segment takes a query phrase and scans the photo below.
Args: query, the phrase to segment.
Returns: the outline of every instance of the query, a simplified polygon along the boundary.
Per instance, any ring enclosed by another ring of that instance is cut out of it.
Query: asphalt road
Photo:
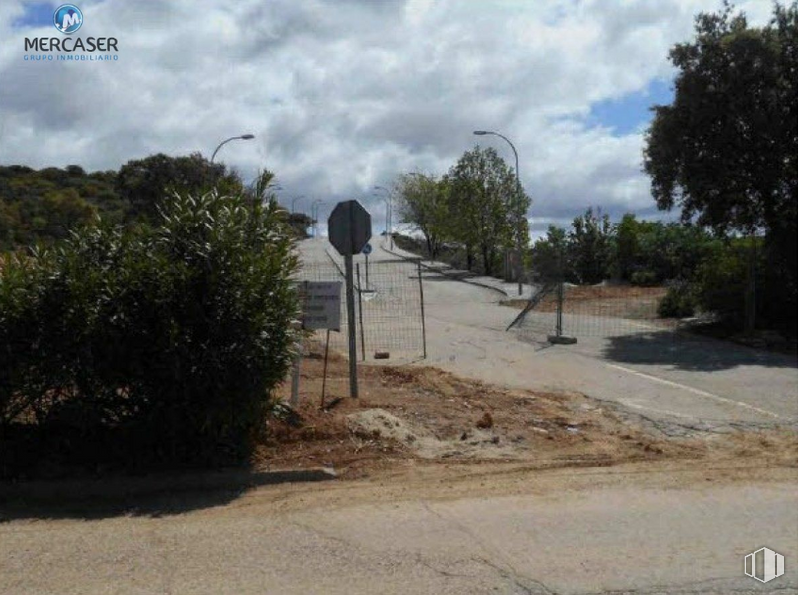
[[[0,595],[167,594],[171,595],[316,594],[536,594],[693,594],[798,593],[798,576],[793,568],[798,555],[798,525],[795,521],[795,470],[758,470],[754,486],[725,481],[723,470],[681,471],[622,467],[601,470],[517,471],[496,476],[470,471],[470,477],[411,476],[395,482],[379,480],[260,488],[227,502],[179,499],[142,510],[106,510],[99,504],[64,511],[56,508],[0,524]],[[743,574],[743,556],[765,545],[786,556],[786,574],[763,586]]]
[[[428,357],[424,362],[475,379],[528,389],[577,391],[614,404],[627,413],[646,419],[668,433],[675,434],[696,431],[726,431],[731,428],[766,427],[780,426],[798,428],[798,363],[794,357],[760,351],[727,342],[688,336],[673,337],[671,333],[630,332],[620,336],[597,336],[599,332],[580,337],[576,345],[550,346],[520,341],[516,333],[504,331],[519,311],[497,304],[504,296],[496,291],[453,280],[427,270],[424,274]],[[309,262],[330,263],[328,252],[335,252],[325,239],[302,242],[302,257]],[[381,238],[372,238],[372,262],[397,261],[396,256],[381,249]]]

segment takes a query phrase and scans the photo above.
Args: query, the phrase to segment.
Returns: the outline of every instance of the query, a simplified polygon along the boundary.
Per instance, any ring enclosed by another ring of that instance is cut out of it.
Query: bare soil
[[[789,431],[743,432],[676,440],[636,425],[599,402],[577,393],[551,393],[510,389],[461,378],[435,368],[359,365],[360,399],[348,398],[348,369],[345,358],[331,353],[328,370],[326,403],[340,397],[338,405],[326,411],[320,408],[323,361],[316,345],[302,363],[299,413],[303,421],[296,426],[279,419],[269,419],[264,439],[256,451],[253,463],[260,469],[277,468],[332,467],[345,477],[356,477],[417,464],[492,464],[521,463],[541,468],[601,466],[650,461],[725,459],[762,461],[769,465],[792,465],[798,458],[798,435]],[[290,382],[280,388],[280,397],[287,403],[290,395]]]

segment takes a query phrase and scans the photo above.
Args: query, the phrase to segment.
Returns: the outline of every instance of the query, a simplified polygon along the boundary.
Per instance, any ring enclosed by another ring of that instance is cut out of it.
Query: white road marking
[[[655,382],[681,389],[699,396],[711,399],[728,404],[735,405],[768,416],[781,420],[781,416],[770,411],[764,410],[746,403],[726,398],[698,389],[685,385],[667,380],[618,365],[612,364],[606,364],[608,367],[620,370]]]

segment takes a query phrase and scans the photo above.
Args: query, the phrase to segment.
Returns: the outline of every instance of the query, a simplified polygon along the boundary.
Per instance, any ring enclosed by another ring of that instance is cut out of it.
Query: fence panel
[[[658,312],[659,303],[667,291],[665,287],[641,287],[626,285],[600,284],[596,285],[577,285],[562,283],[561,325],[560,334],[569,337],[611,337],[643,333],[673,331],[682,323],[677,319],[661,317]],[[558,283],[547,283],[540,286],[540,294],[534,297],[527,306],[527,311],[522,315],[514,326],[522,336],[535,340],[545,339],[549,336],[558,334],[557,321],[559,301]]]
[[[411,360],[425,357],[425,344],[421,281],[419,277],[417,264],[403,261],[370,262],[367,269],[362,258],[358,258],[355,267],[355,322],[359,360],[374,360],[377,353],[387,353],[391,359]],[[343,264],[331,257],[329,263],[306,263],[297,278],[301,281],[344,281]],[[341,331],[330,333],[330,344],[332,348],[346,355],[348,351],[348,324],[345,295],[342,290],[341,319]],[[316,332],[318,340],[325,340],[325,331]]]

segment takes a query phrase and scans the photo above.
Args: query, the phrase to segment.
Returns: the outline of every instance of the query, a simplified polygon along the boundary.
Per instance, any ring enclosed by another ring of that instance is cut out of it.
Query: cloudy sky
[[[301,210],[317,197],[328,202],[356,197],[372,208],[376,229],[383,229],[384,211],[372,194],[374,185],[389,185],[397,174],[410,171],[441,174],[477,142],[495,147],[512,165],[512,150],[498,137],[473,137],[473,129],[491,129],[510,137],[519,151],[522,183],[534,200],[529,215],[535,236],[551,222],[565,222],[592,204],[616,217],[626,211],[655,217],[646,177],[641,172],[643,133],[650,119],[649,105],[671,101],[673,71],[666,58],[670,45],[691,38],[695,14],[718,9],[721,1],[695,0],[236,0],[88,0],[77,3],[86,18],[76,37],[117,37],[120,58],[113,62],[25,62],[24,37],[65,37],[53,28],[53,10],[60,2],[0,1],[0,163],[37,167],[79,164],[89,170],[117,168],[126,161],[160,151],[176,155],[199,151],[208,156],[222,138],[252,132],[257,139],[227,144],[217,158],[249,178],[264,167],[276,172],[283,199],[306,195],[296,203]],[[755,25],[766,22],[771,9],[770,0],[737,1]]]

